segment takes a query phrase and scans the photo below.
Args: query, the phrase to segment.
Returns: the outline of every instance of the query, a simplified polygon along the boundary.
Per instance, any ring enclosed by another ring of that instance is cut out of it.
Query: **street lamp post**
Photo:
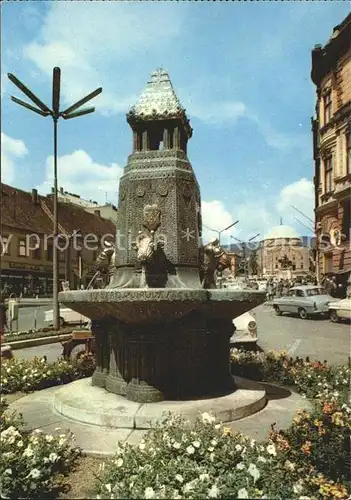
[[[50,116],[53,118],[54,130],[54,185],[53,218],[54,218],[53,229],[53,325],[55,329],[59,328],[58,280],[59,276],[57,239],[58,237],[58,198],[57,165],[57,124],[60,117],[65,120],[77,117],[94,112],[96,108],[92,107],[83,109],[79,109],[83,105],[101,93],[103,89],[100,87],[63,111],[59,111],[60,99],[61,69],[56,66],[53,70],[52,102],[52,110],[47,106],[18,79],[17,77],[10,73],[8,75],[9,80],[31,100],[37,107],[31,105],[15,97],[11,96],[12,101],[44,117]]]
[[[220,240],[221,234],[225,231],[229,229],[235,225],[240,221],[238,220],[223,229],[219,231],[220,230],[213,229],[205,225],[203,225],[203,227],[216,233],[217,233],[218,237],[219,244],[220,246]]]

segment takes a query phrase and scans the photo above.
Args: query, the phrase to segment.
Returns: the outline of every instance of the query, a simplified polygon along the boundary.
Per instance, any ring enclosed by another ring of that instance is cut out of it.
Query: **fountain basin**
[[[146,403],[166,400],[187,400],[196,398],[215,397],[233,392],[235,385],[230,373],[229,352],[229,340],[233,332],[232,319],[255,307],[264,301],[266,293],[246,290],[160,289],[111,289],[62,292],[59,297],[60,302],[92,319],[92,329],[96,342],[96,369],[92,378],[92,384],[136,402]]]
[[[69,307],[93,320],[100,320],[107,317],[114,318],[128,324],[149,324],[171,322],[201,308],[208,316],[221,317],[228,314],[233,318],[238,316],[262,303],[265,299],[265,293],[251,290],[209,290],[184,288],[168,289],[164,288],[134,289],[102,289],[61,292],[58,300]]]

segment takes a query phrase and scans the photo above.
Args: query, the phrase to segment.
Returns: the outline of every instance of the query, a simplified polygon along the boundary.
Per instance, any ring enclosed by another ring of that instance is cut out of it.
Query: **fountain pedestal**
[[[93,385],[104,388],[113,393],[124,396],[129,400],[144,403],[166,400],[184,400],[223,395],[233,391],[235,387],[230,373],[229,356],[229,340],[233,332],[232,318],[261,303],[263,292],[190,289],[167,289],[131,290],[110,289],[80,292],[66,292],[61,294],[62,302],[92,318],[92,331],[96,339],[96,368],[92,380]]]

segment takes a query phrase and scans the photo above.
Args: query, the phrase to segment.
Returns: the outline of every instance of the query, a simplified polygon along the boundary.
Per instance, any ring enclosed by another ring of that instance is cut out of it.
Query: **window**
[[[18,255],[20,256],[27,257],[29,253],[27,247],[26,240],[24,239],[20,239],[19,242],[18,251]]]
[[[41,258],[41,249],[39,245],[37,248],[33,250],[33,259],[40,260]]]
[[[300,267],[301,267],[302,270],[304,267],[303,262]]]
[[[0,254],[1,256],[10,254],[10,241],[8,236],[1,236],[0,238],[1,246],[1,250]]]
[[[278,268],[278,264],[276,264],[275,266],[276,270]]]
[[[332,101],[331,96],[332,94],[330,89],[324,96],[323,98],[324,106],[324,125],[328,123],[331,119],[332,115]]]
[[[329,158],[325,158],[324,162],[325,176],[325,193],[330,193],[332,190],[333,181],[332,177],[333,171],[333,165],[332,156],[327,157]]]
[[[297,290],[296,292],[296,296],[299,297],[304,297],[304,293],[303,290]]]
[[[47,250],[47,259],[48,261],[52,261],[53,259],[53,247],[52,245],[48,245]]]
[[[296,266],[294,263],[292,266],[292,270],[296,270]]]

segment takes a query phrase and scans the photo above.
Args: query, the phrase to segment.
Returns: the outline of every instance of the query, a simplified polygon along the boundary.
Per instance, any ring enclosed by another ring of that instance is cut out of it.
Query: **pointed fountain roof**
[[[159,68],[151,73],[151,77],[147,84],[138,101],[131,109],[127,116],[128,122],[143,120],[161,120],[179,118],[183,121],[187,129],[191,129],[185,110],[182,106],[173,88],[168,72],[164,68]]]

